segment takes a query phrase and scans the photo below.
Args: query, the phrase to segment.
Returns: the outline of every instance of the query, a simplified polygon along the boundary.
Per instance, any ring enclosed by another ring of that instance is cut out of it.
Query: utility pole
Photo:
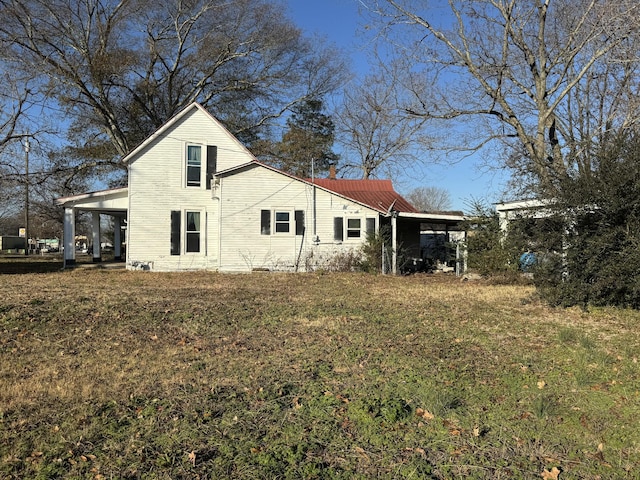
[[[29,154],[30,148],[29,139],[30,138],[26,137],[24,146],[25,154],[25,220],[25,256],[29,254]]]

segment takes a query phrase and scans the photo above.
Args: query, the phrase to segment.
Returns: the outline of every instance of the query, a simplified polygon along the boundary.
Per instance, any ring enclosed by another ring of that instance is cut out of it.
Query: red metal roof
[[[313,183],[321,187],[339,194],[382,212],[388,212],[391,206],[393,210],[400,212],[419,213],[419,211],[398,193],[394,189],[391,180],[368,179],[364,180],[338,179],[314,179]]]

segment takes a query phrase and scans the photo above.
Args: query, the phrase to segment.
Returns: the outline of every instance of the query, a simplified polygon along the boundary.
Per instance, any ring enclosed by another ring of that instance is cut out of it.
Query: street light
[[[29,139],[30,138],[26,137],[24,146],[25,154],[25,246],[25,256],[29,254],[29,154],[30,148]]]

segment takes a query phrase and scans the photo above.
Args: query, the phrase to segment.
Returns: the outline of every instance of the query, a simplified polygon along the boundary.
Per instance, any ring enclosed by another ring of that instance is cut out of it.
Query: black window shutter
[[[341,217],[334,217],[334,240],[337,241],[343,241],[343,218]]]
[[[211,190],[211,182],[213,174],[215,174],[217,170],[217,146],[207,145],[207,159],[206,182],[206,188]]]
[[[302,210],[295,210],[295,227],[296,235],[304,235],[305,228],[304,211]]]
[[[180,242],[181,234],[180,236],[181,215],[181,211],[171,211],[171,255],[180,255]]]
[[[270,229],[271,223],[271,211],[269,210],[261,210],[261,234],[264,235],[270,235],[271,233]]]
[[[376,219],[374,218],[367,218],[366,221],[366,234],[371,235],[375,234],[375,227]]]

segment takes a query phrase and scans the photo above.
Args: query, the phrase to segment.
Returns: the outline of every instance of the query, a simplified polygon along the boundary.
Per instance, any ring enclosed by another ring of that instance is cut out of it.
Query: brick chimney
[[[334,180],[336,179],[336,168],[334,164],[330,164],[329,169],[329,179]]]

